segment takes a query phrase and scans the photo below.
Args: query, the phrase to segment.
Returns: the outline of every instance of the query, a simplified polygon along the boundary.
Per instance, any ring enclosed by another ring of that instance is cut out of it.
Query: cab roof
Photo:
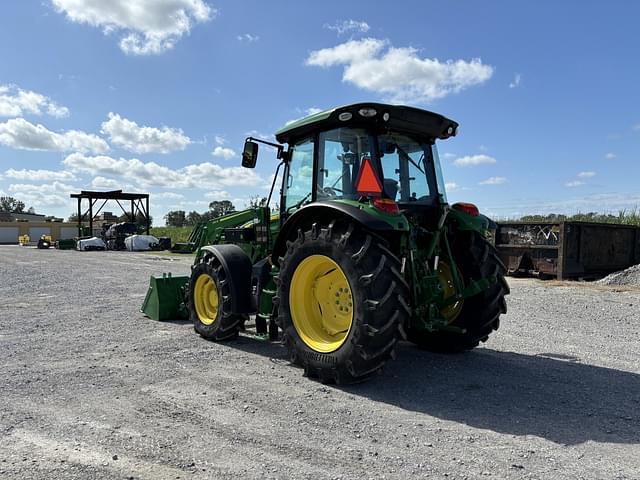
[[[278,131],[275,136],[278,142],[291,144],[316,132],[343,127],[369,127],[373,126],[383,131],[390,130],[412,134],[424,140],[431,141],[438,139],[445,139],[456,135],[458,128],[458,123],[436,113],[408,106],[366,102],[347,105],[338,107],[311,115],[293,122]],[[375,115],[369,116],[364,116],[359,112],[370,110],[376,111]]]

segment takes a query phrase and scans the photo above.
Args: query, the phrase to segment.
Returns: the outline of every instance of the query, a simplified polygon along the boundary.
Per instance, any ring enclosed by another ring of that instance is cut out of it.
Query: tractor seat
[[[398,183],[395,179],[389,178],[384,178],[384,191],[385,193],[390,199],[395,200],[398,192]]]

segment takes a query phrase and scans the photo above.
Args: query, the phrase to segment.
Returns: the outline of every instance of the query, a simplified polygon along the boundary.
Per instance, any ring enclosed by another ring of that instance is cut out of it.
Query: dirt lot
[[[282,347],[245,336],[231,343],[213,344],[198,337],[188,322],[155,323],[138,312],[150,275],[164,271],[187,272],[191,259],[174,259],[144,254],[60,251],[1,246],[0,257],[0,478],[252,478],[376,479],[441,478],[640,479],[640,290],[511,279],[512,292],[501,328],[485,346],[467,354],[452,356],[429,354],[404,343],[382,375],[366,384],[347,387],[325,386],[304,378],[300,370],[288,364]]]

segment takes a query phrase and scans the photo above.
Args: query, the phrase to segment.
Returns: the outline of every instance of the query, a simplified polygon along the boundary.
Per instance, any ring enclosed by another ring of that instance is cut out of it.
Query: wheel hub
[[[327,353],[337,350],[345,341],[352,325],[354,312],[352,292],[347,278],[340,266],[332,259],[323,255],[312,255],[301,261],[294,273],[291,283],[289,297],[290,308],[294,327],[305,344],[315,351]]]
[[[206,274],[202,274],[197,279],[194,288],[194,306],[200,322],[206,325],[210,325],[214,323],[218,315],[219,301],[219,297],[216,284],[212,277]]]
[[[453,295],[455,295],[456,291],[453,279],[452,269],[447,262],[441,260],[438,265],[438,277],[443,293],[443,300],[447,300]],[[461,312],[464,304],[464,300],[460,300],[452,304],[446,306],[441,309],[441,314],[447,322],[449,324],[457,319]],[[458,269],[458,275],[461,279],[459,270]]]

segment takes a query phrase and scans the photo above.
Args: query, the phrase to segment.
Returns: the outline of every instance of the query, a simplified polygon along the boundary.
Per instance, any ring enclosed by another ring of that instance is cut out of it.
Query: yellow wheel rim
[[[340,348],[346,340],[353,322],[354,305],[351,288],[345,274],[338,264],[329,257],[322,255],[313,255],[304,259],[297,267],[293,275],[289,292],[289,298],[290,310],[294,327],[300,337],[307,346],[313,350],[322,353],[330,353]]]
[[[440,260],[438,264],[438,277],[443,290],[443,299],[446,300],[455,294],[455,288],[453,280],[452,270],[449,264],[445,261]],[[457,319],[461,312],[464,304],[464,300],[460,300],[441,309],[441,313],[449,325],[451,323]],[[458,277],[462,283],[462,278],[458,269]]]
[[[210,275],[202,273],[196,280],[194,288],[194,304],[196,312],[200,322],[205,325],[210,325],[214,323],[218,315],[219,301],[219,297],[215,281]]]

